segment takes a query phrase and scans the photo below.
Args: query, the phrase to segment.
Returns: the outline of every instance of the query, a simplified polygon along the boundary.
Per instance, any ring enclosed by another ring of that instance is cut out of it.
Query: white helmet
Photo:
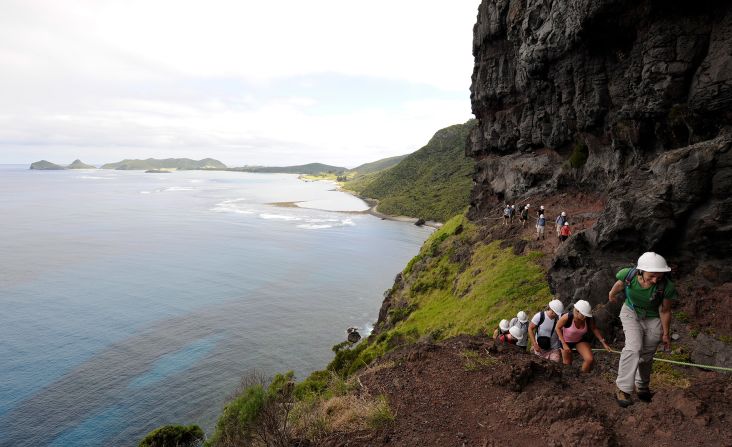
[[[528,322],[528,317],[525,311],[521,311],[517,313],[517,318],[520,323],[524,323]]]
[[[518,340],[522,339],[523,337],[522,330],[517,326],[512,326],[509,330],[510,335],[514,338]]]
[[[542,206],[544,205],[540,206],[540,210],[544,210],[544,206]]]
[[[529,208],[530,206],[530,204],[528,204],[527,203],[526,208]]]
[[[654,252],[646,252],[639,257],[637,265],[637,269],[642,271],[651,272],[667,272],[671,271],[666,262],[666,259]]]
[[[561,216],[566,216],[566,212],[562,211],[561,214]]]
[[[583,315],[590,318],[592,317],[591,305],[587,301],[583,300],[579,300],[574,304],[574,308],[578,311]]]
[[[566,222],[565,221],[564,226],[568,226],[569,224],[570,223]]]
[[[540,214],[540,218],[544,218],[544,214]]]
[[[549,303],[549,308],[553,311],[558,315],[560,315],[563,313],[564,307],[563,303],[560,300],[557,299],[553,300]]]
[[[512,207],[510,208],[515,208],[515,204],[510,206]]]
[[[505,319],[504,319],[500,321],[499,326],[500,330],[504,332],[508,331],[509,329],[509,321]]]

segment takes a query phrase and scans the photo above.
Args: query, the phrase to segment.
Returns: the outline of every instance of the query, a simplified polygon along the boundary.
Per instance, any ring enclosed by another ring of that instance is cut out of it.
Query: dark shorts
[[[575,348],[577,344],[583,342],[581,341],[579,342],[566,342],[570,349],[575,349]]]

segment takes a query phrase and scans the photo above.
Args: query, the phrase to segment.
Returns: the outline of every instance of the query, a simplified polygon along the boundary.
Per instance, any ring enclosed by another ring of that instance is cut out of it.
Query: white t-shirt
[[[554,319],[549,318],[548,314],[546,314],[543,323],[539,326],[539,320],[540,322],[542,312],[537,312],[534,316],[531,321],[535,325],[537,325],[536,333],[536,337],[542,336],[546,336],[551,337],[551,349],[561,349],[562,347],[561,343],[555,330],[551,330],[554,326]]]

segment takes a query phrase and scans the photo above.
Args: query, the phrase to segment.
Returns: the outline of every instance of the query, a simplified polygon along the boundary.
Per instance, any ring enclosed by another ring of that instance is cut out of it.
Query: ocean
[[[187,171],[164,174],[111,170],[33,171],[18,165],[0,165],[0,446],[136,446],[148,431],[165,424],[198,424],[211,435],[218,414],[243,377],[255,371],[266,376],[291,370],[302,380],[313,370],[323,369],[332,358],[331,346],[344,340],[346,327],[357,326],[365,336],[376,319],[384,293],[432,230],[363,214],[367,204],[325,182],[303,182],[293,175]]]

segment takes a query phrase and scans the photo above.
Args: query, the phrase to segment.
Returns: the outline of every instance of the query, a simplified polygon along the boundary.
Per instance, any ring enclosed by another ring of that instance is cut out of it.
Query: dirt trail
[[[651,403],[638,402],[624,410],[617,405],[612,394],[616,357],[599,352],[595,370],[589,374],[580,374],[577,366],[564,366],[546,361],[511,347],[494,346],[492,340],[480,337],[460,336],[438,344],[416,344],[393,352],[359,375],[363,393],[386,396],[396,417],[392,425],[380,430],[338,434],[330,437],[323,446],[496,446],[521,445],[575,446],[732,446],[732,376],[715,373],[691,371],[691,386],[686,389],[660,389]]]

